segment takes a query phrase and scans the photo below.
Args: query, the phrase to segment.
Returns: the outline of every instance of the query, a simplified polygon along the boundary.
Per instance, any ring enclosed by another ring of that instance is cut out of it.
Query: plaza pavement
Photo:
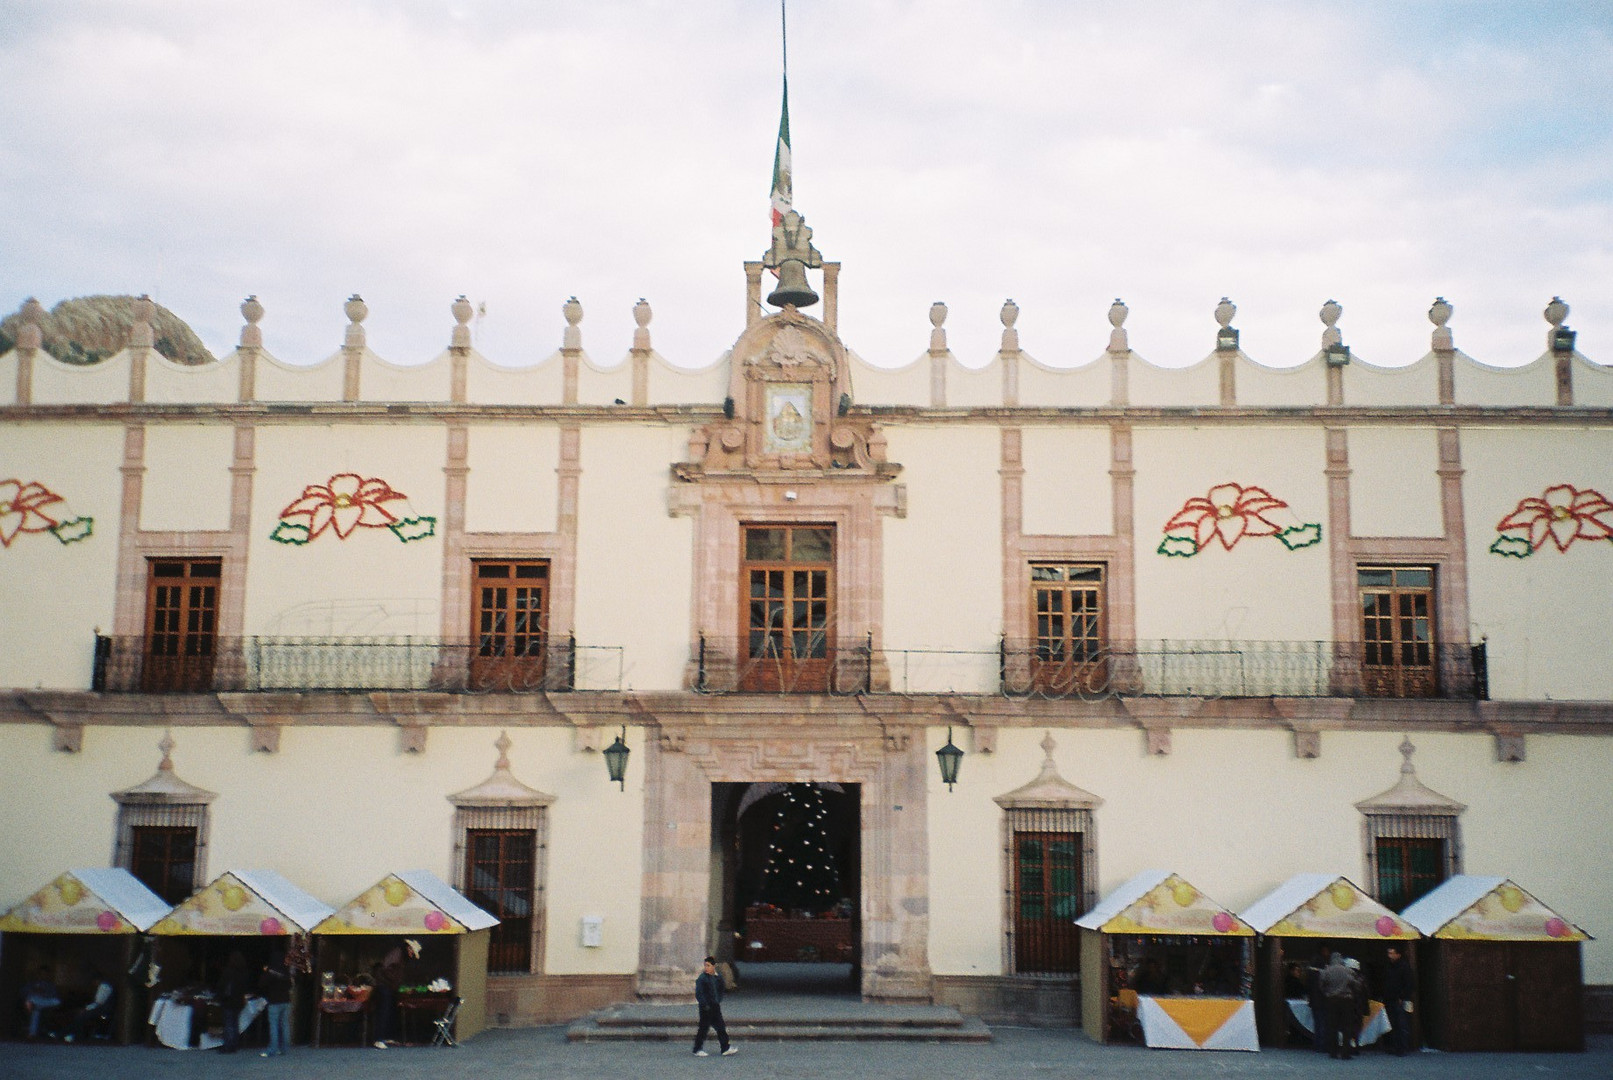
[[[264,1060],[254,1050],[227,1057],[211,1052],[90,1045],[0,1043],[0,1080],[386,1080],[651,1080],[693,1078],[789,1080],[1023,1080],[1264,1077],[1347,1077],[1351,1080],[1512,1080],[1559,1077],[1604,1080],[1613,1076],[1613,1035],[1591,1035],[1586,1053],[1541,1055],[1420,1053],[1401,1060],[1368,1051],[1355,1061],[1336,1062],[1305,1051],[1192,1052],[1099,1046],[1074,1029],[995,1028],[991,1044],[737,1042],[741,1052],[732,1057],[693,1058],[687,1043],[568,1044],[563,1026],[542,1028],[489,1030],[456,1049],[295,1049],[284,1057]]]

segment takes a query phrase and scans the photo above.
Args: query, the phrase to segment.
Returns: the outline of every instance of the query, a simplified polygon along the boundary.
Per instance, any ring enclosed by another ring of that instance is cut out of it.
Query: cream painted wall
[[[111,632],[114,604],[121,496],[122,427],[111,425],[57,425],[10,423],[0,425],[0,479],[40,483],[64,498],[72,515],[93,518],[93,533],[85,539],[64,545],[51,533],[19,533],[0,552],[0,688],[88,689],[91,680],[95,628]],[[49,511],[59,515],[64,511],[59,503]]]
[[[907,486],[907,518],[881,518],[884,552],[884,645],[890,658],[893,682],[915,691],[988,691],[994,689],[1003,612],[1001,550],[1000,433],[994,426],[949,427],[886,426],[889,459],[903,465],[900,481]],[[903,649],[961,650],[974,656],[897,655]]]
[[[99,404],[125,402],[129,400],[131,359],[126,349],[93,365],[72,365],[59,362],[42,350],[35,355],[33,368],[32,399],[35,404],[65,404],[78,403]]]
[[[341,353],[339,352],[313,365],[290,365],[267,355],[260,358],[255,367],[254,398],[260,401],[339,401],[343,398],[345,374]]]
[[[1222,428],[1138,428],[1134,430],[1137,634],[1139,639],[1320,641],[1332,638],[1324,440],[1320,428]],[[1158,555],[1166,522],[1192,497],[1205,497],[1213,486],[1224,483],[1259,486],[1289,504],[1291,517],[1274,511],[1277,521],[1322,524],[1322,542],[1292,552],[1272,536],[1244,538],[1228,552],[1216,540],[1191,558]]]
[[[239,361],[235,352],[220,357],[216,363],[201,365],[185,365],[173,363],[159,354],[148,359],[144,400],[153,403],[232,403],[238,400],[240,386]]]
[[[475,425],[468,429],[467,462],[470,470],[467,481],[466,531],[471,532],[554,532],[556,525],[560,431],[557,426],[518,425]]]
[[[962,364],[949,354],[946,370],[946,400],[949,407],[995,407],[1003,404],[1003,373],[1000,361],[995,358],[983,367],[970,367]]]
[[[444,554],[440,535],[405,543],[386,528],[357,528],[343,541],[331,529],[302,547],[271,541],[281,511],[301,496],[306,485],[326,485],[333,474],[347,472],[382,479],[407,497],[415,515],[443,517],[446,431],[437,425],[262,426],[256,436],[252,521],[246,587],[245,633],[249,635],[438,635]]]
[[[276,754],[252,753],[245,727],[188,727],[177,732],[174,764],[177,775],[220,796],[212,805],[208,879],[234,867],[275,869],[332,907],[347,901],[391,871],[425,867],[452,883],[453,809],[446,796],[483,781],[493,769],[496,728],[433,728],[423,754],[403,753],[395,727],[306,727],[286,730]],[[643,810],[642,785],[631,778],[624,794],[608,783],[599,754],[574,751],[572,732],[552,727],[511,730],[511,770],[522,782],[557,797],[549,811],[546,971],[627,973],[637,969]],[[45,725],[0,725],[0,786],[12,806],[49,808],[25,829],[9,829],[0,838],[0,910],[8,908],[67,868],[106,866],[113,853],[116,807],[108,793],[142,782],[156,770],[161,728],[91,728],[80,754],[54,753]],[[604,915],[604,947],[590,950],[579,946],[582,915]],[[629,730],[629,744],[642,746],[642,731]]]
[[[1526,498],[1541,498],[1546,488],[1563,482],[1581,489],[1592,488],[1613,500],[1613,430],[1557,428],[1463,428],[1462,447],[1469,572],[1469,600],[1473,639],[1487,636],[1491,696],[1500,699],[1613,699],[1613,670],[1607,662],[1608,626],[1613,623],[1613,543],[1576,539],[1562,552],[1549,540],[1525,559],[1500,556],[1488,550],[1500,534],[1495,526]]]
[[[143,478],[140,528],[162,531],[229,530],[232,479],[230,471],[234,449],[234,428],[219,424],[147,425],[145,437],[145,473]]]
[[[473,403],[492,404],[555,405],[561,402],[563,395],[563,366],[558,351],[536,365],[521,367],[504,367],[496,365],[473,351],[467,363],[467,400]]]
[[[1220,402],[1219,364],[1214,355],[1185,368],[1168,368],[1157,366],[1132,352],[1128,358],[1128,396],[1130,404],[1153,406],[1210,406]]]
[[[652,351],[648,367],[647,404],[686,404],[697,403],[720,405],[727,394],[729,385],[729,367],[727,354],[704,367],[696,369],[683,368],[672,364]]]
[[[1399,780],[1398,733],[1324,733],[1321,759],[1295,759],[1289,733],[1178,729],[1170,756],[1148,756],[1139,730],[1054,730],[1055,760],[1064,778],[1105,800],[1095,813],[1100,898],[1136,872],[1157,866],[1177,871],[1222,905],[1240,911],[1297,872],[1336,872],[1366,885],[1361,816],[1353,804],[1377,794]],[[1531,735],[1527,763],[1497,764],[1490,734],[1415,736],[1418,776],[1431,787],[1470,806],[1460,821],[1467,873],[1507,875],[1601,940],[1586,944],[1586,982],[1613,982],[1613,899],[1599,870],[1613,846],[1613,813],[1603,793],[1613,760],[1613,741],[1603,738]],[[1042,762],[1042,729],[1002,729],[993,755],[980,754],[967,742],[958,785],[950,794],[934,769],[929,772],[930,960],[936,974],[1001,974],[1004,872],[1000,834],[1003,811],[991,800],[1035,778]],[[945,727],[927,733],[931,752],[945,742]]]
[[[1613,366],[1590,362],[1576,355],[1572,365],[1572,374],[1575,404],[1606,407],[1613,407]]]
[[[450,399],[451,366],[450,354],[445,351],[426,363],[409,365],[393,364],[368,351],[361,358],[360,377],[360,399],[368,401],[409,402],[444,402]]]
[[[1053,367],[1042,364],[1026,354],[1022,354],[1018,377],[1019,403],[1028,406],[1107,406],[1112,400],[1112,364],[1107,354],[1102,354],[1099,358],[1076,367]]]
[[[854,402],[861,405],[929,405],[931,401],[930,368],[927,353],[898,368],[876,367],[853,355],[850,359]]]
[[[16,388],[18,357],[17,351],[13,350],[0,355],[0,405],[7,405],[14,404],[16,399]]]
[[[1027,535],[1113,535],[1112,479],[1109,474],[1111,462],[1111,434],[1107,425],[1074,427],[1026,427],[1022,432],[1023,492],[1022,531]]]
[[[1554,406],[1557,401],[1555,361],[1549,354],[1521,367],[1498,368],[1488,365],[1457,352],[1453,369],[1454,394],[1457,404],[1493,406]]]
[[[1294,367],[1272,368],[1251,360],[1240,352],[1235,369],[1235,384],[1236,400],[1239,405],[1291,407],[1317,406],[1325,404],[1327,398],[1325,365],[1316,359]]]
[[[693,555],[692,520],[686,517],[672,518],[667,510],[671,464],[687,456],[688,428],[601,426],[582,429],[576,607],[576,633],[579,646],[621,647],[624,651],[623,690],[680,690],[688,654]],[[615,689],[615,669],[598,671],[599,685]],[[580,657],[579,689],[589,688],[581,664],[590,658]]]
[[[1437,537],[1443,535],[1443,523],[1437,434],[1433,429],[1397,426],[1350,427],[1348,434],[1351,532],[1357,537]]]
[[[1438,368],[1436,360],[1431,352],[1415,363],[1402,367],[1381,367],[1354,357],[1343,369],[1343,400],[1347,405],[1394,406],[1435,405],[1438,401]]]
[[[626,403],[631,403],[633,382],[631,362],[627,357],[616,358],[613,364],[599,363],[584,355],[578,366],[578,402],[587,405],[611,405],[618,399]]]

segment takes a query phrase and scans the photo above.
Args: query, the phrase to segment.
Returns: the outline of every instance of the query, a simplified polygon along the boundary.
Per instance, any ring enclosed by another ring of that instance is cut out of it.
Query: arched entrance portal
[[[861,983],[861,881],[860,784],[823,782],[713,783],[712,788],[712,954],[733,965],[745,992],[773,990],[798,993],[856,993]]]

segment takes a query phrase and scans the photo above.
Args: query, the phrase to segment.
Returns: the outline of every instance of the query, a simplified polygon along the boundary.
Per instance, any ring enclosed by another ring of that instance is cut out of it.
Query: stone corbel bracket
[[[251,724],[251,748],[253,752],[275,753],[279,751],[284,724],[270,720],[259,718],[254,718],[248,722]]]
[[[1273,709],[1287,724],[1292,734],[1295,759],[1313,760],[1320,758],[1322,730],[1329,727],[1338,729],[1349,716],[1352,704],[1350,700],[1339,698],[1273,698]]]
[[[72,753],[81,753],[83,748],[84,724],[73,721],[66,721],[51,717],[52,731],[52,749],[57,752]]]
[[[1122,698],[1122,704],[1127,714],[1145,733],[1145,752],[1151,756],[1168,756],[1172,751],[1172,729],[1196,718],[1204,703],[1202,698],[1185,697],[1181,698]]]
[[[1502,718],[1498,702],[1479,702],[1478,710],[1485,723],[1485,727],[1494,737],[1496,762],[1501,763],[1522,763],[1527,760],[1525,730],[1514,723],[1509,723]],[[1548,706],[1549,711],[1541,718],[1549,723],[1557,720],[1559,709]]]

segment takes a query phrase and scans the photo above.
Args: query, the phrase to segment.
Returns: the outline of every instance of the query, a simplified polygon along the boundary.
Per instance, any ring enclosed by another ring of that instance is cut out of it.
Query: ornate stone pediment
[[[690,461],[674,467],[681,480],[776,473],[804,479],[814,473],[846,478],[885,480],[894,477],[901,469],[885,460],[885,439],[871,418],[848,415],[853,394],[844,346],[826,325],[789,307],[750,325],[731,351],[731,372],[725,420],[698,428],[690,440]]]

